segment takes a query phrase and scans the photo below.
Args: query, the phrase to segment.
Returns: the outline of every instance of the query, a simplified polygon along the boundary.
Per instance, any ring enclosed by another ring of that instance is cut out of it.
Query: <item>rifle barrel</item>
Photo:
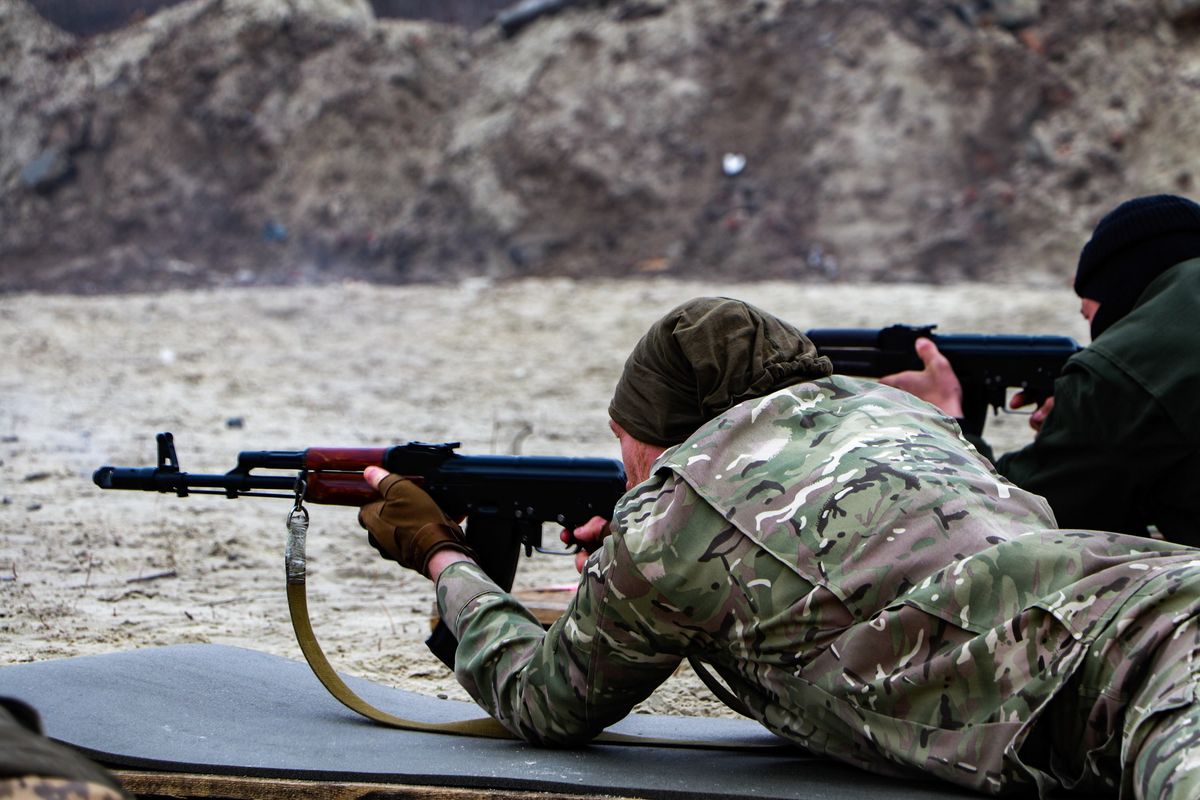
[[[214,474],[195,474],[162,469],[153,467],[141,468],[102,466],[93,473],[93,482],[102,489],[112,489],[153,491],[186,495],[190,489],[220,489],[231,497],[259,490],[286,492],[294,491],[297,476],[267,476],[238,473]]]

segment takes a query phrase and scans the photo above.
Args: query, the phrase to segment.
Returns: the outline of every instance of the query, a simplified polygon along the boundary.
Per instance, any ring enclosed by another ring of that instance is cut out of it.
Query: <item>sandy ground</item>
[[[297,449],[317,445],[376,446],[409,440],[462,442],[462,452],[619,457],[606,425],[606,404],[626,354],[652,321],[677,303],[702,293],[738,296],[806,327],[939,322],[943,331],[1062,333],[1087,341],[1071,292],[978,285],[953,288],[654,282],[580,282],[549,280],[496,285],[473,281],[453,287],[380,287],[365,285],[82,298],[39,295],[0,296],[0,641],[0,664],[188,642],[221,642],[299,659],[282,591],[286,501],[100,491],[89,480],[99,465],[149,466],[155,459],[154,433],[172,430],[184,471],[226,472],[240,450]],[[335,666],[347,673],[429,694],[468,698],[421,643],[428,630],[432,593],[428,582],[377,558],[365,542],[352,509],[313,505],[309,538],[310,604],[317,633]],[[638,711],[685,714],[726,713],[685,668]],[[521,563],[517,587],[539,587],[575,581],[572,559],[535,554]],[[1030,434],[1022,417],[1001,417],[988,424],[999,450],[1022,444]]]

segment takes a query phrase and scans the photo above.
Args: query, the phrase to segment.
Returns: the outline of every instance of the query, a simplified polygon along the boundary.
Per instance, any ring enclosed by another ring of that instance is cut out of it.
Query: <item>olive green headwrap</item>
[[[669,447],[682,442],[706,422],[745,400],[769,394],[790,385],[831,375],[831,364],[797,328],[744,302],[727,298],[698,298],[678,306],[653,325],[636,346],[628,358],[609,407],[610,416],[633,437],[648,444]]]

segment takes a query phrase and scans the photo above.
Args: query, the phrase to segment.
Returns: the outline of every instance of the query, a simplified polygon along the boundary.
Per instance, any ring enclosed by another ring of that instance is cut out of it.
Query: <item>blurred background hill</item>
[[[0,290],[90,293],[236,285],[276,285],[357,279],[396,282],[562,275],[578,278],[653,275],[741,280],[956,282],[960,279],[1056,287],[1070,280],[1079,247],[1100,215],[1127,196],[1160,191],[1194,194],[1200,163],[1200,0],[579,0],[507,34],[494,17],[512,2],[368,0],[0,0]]]
[[[70,33],[86,36],[112,31],[142,20],[161,9],[180,4],[186,0],[90,0],[84,4],[77,0],[28,0],[34,9],[43,17]],[[372,11],[380,18],[423,19],[459,25],[474,29],[492,20],[497,12],[514,5],[513,0],[369,0]]]

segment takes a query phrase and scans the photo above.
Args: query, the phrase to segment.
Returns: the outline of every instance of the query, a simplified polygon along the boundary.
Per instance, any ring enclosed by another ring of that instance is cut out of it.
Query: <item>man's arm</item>
[[[693,633],[663,607],[669,606],[644,571],[643,555],[632,555],[625,538],[642,539],[649,525],[673,525],[669,511],[677,486],[673,477],[661,484],[655,482],[627,501],[614,524],[615,531],[585,565],[578,591],[567,611],[546,633],[532,616],[470,563],[453,563],[441,573],[437,588],[439,610],[460,642],[456,657],[456,677],[475,700],[510,730],[529,741],[551,744],[584,742],[624,716],[675,671]]]

